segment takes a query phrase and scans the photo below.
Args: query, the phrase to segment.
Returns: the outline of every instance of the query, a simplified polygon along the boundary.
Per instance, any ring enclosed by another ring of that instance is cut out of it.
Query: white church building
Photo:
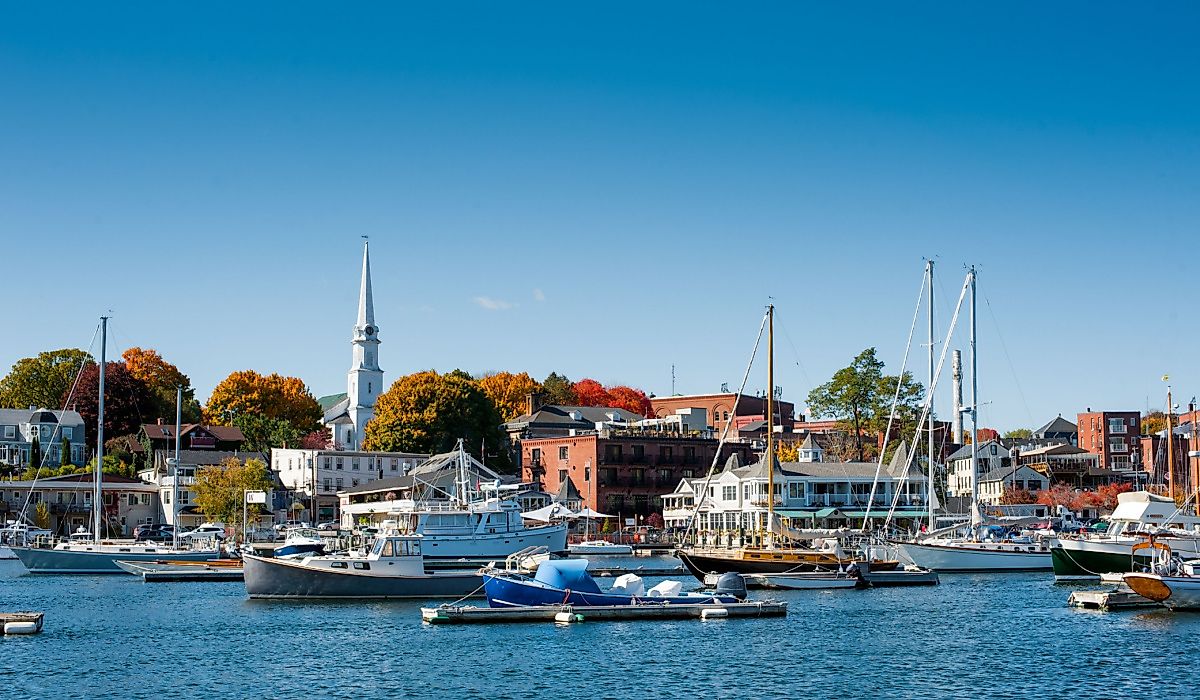
[[[361,451],[366,425],[373,417],[376,400],[385,389],[382,369],[379,365],[379,330],[374,318],[369,251],[369,243],[364,243],[362,270],[357,319],[352,336],[352,362],[347,378],[347,393],[319,398],[324,413],[322,424],[330,429],[335,447],[342,450]]]

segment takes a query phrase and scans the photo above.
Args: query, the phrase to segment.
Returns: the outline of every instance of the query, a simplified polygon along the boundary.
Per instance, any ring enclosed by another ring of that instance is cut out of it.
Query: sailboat
[[[971,516],[968,533],[964,536],[933,536],[910,542],[895,542],[901,554],[920,567],[943,572],[987,572],[1048,570],[1052,569],[1050,551],[1047,543],[1040,539],[994,539],[979,537],[984,525],[978,500],[978,447],[974,447],[971,454]],[[973,445],[977,444],[978,429],[977,338],[976,309],[976,271],[972,266],[967,277],[970,293],[970,352],[972,377],[971,388],[971,404],[968,410],[971,418]]]
[[[182,550],[149,542],[115,541],[102,538],[104,430],[107,317],[101,317],[101,346],[98,388],[98,414],[96,466],[93,472],[92,531],[89,538],[77,536],[51,546],[40,546],[28,544],[24,546],[13,546],[12,550],[31,574],[126,574],[118,565],[117,561],[152,561],[163,559],[182,561],[204,561],[218,556],[216,551]]]
[[[687,569],[699,580],[714,579],[717,575],[729,572],[748,574],[779,574],[820,571],[827,572],[832,579],[837,571],[855,562],[855,558],[844,552],[836,538],[836,532],[824,531],[809,537],[807,533],[782,527],[775,515],[775,504],[777,497],[775,475],[782,470],[774,454],[774,412],[773,399],[774,375],[773,330],[774,306],[769,305],[765,321],[768,327],[768,388],[766,399],[766,441],[765,450],[758,464],[753,466],[767,479],[766,492],[756,506],[766,505],[766,512],[756,511],[749,513],[755,526],[763,528],[757,543],[731,547],[679,546],[675,552]],[[793,543],[803,538],[826,543],[820,549],[798,546]],[[871,567],[880,570],[895,568],[898,562],[872,562]],[[695,502],[697,511],[703,501],[702,497]]]

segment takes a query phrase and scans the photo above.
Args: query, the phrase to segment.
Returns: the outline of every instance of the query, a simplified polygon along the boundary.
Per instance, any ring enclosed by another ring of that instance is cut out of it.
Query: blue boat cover
[[[588,560],[582,559],[562,559],[560,560],[549,560],[539,564],[535,577],[536,581],[558,589],[569,589],[573,591],[588,593],[601,593],[600,589],[594,580],[587,572]]]

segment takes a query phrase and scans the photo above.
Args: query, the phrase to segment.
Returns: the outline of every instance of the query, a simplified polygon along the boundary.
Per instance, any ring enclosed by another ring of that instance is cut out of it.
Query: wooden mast
[[[1166,420],[1167,458],[1167,473],[1170,497],[1174,500],[1175,496],[1174,461],[1173,458],[1173,421],[1172,394],[1171,387],[1168,383]]]
[[[768,383],[766,405],[767,430],[766,447],[766,458],[768,473],[768,491],[767,495],[768,509],[767,527],[768,531],[768,538],[773,542],[774,470],[773,430],[774,422],[773,395],[774,390],[773,367],[773,305],[768,305]]]

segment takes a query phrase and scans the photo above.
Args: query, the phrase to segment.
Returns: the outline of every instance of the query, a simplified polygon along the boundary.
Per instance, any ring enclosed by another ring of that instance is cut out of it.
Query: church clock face
[[[377,330],[373,326],[367,325],[364,329],[365,334],[368,336],[373,336]]]

